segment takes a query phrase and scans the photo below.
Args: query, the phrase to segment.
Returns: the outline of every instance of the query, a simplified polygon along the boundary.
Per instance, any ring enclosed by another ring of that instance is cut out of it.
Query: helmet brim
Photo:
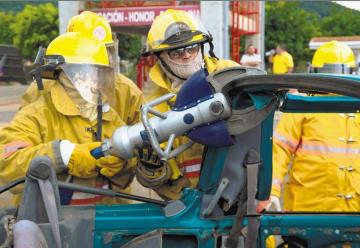
[[[184,47],[189,46],[195,44],[202,44],[206,43],[210,41],[210,37],[206,35],[204,35],[202,39],[198,39],[193,41],[186,41],[178,42],[178,44],[172,44],[171,47],[167,47],[156,49],[154,49],[146,51],[146,48],[144,48],[144,52],[142,52],[141,56],[145,57],[148,56],[160,54],[162,52]]]

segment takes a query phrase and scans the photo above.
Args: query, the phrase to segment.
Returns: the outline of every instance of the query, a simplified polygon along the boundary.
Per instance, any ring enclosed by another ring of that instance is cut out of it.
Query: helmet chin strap
[[[213,38],[210,32],[209,31],[208,42],[210,47],[209,54],[210,56],[216,58],[218,60],[220,59],[215,55],[214,50],[214,46],[212,42],[213,40]],[[202,46],[203,48],[203,43]]]
[[[102,97],[100,93],[98,97],[97,110],[97,128],[96,137],[96,141],[101,141],[102,139],[102,125],[103,107]]]
[[[214,50],[214,46],[212,42],[210,41],[208,42],[210,47],[209,54],[210,56],[217,59],[218,60],[220,59],[215,55]]]

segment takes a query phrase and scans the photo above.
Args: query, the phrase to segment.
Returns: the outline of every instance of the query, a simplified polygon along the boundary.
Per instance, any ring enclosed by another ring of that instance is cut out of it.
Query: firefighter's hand
[[[119,173],[123,168],[124,162],[124,161],[117,157],[113,156],[106,156],[108,157],[103,157],[97,160],[96,161],[96,165],[99,169],[100,167],[100,174],[101,174],[107,177],[112,177]]]
[[[167,182],[162,186],[156,189],[155,188],[156,193],[164,199],[167,200],[175,200],[180,198],[182,193],[183,189],[191,186],[190,180],[187,178],[183,176],[182,176],[175,180],[170,180]]]
[[[259,213],[261,213],[265,210],[268,210],[273,207],[275,211],[282,211],[281,206],[279,198],[276,196],[269,196],[271,197],[267,200],[263,201],[259,201],[256,207],[256,211]]]
[[[136,171],[136,176],[139,183],[145,187],[154,189],[158,188],[166,183],[170,179],[171,173],[171,169],[166,161],[162,161],[156,153],[150,148],[145,148],[139,149],[136,153],[138,160]]]
[[[101,146],[101,142],[95,142],[84,144],[74,144],[67,140],[62,140],[60,143],[60,151],[62,159],[65,165],[67,165],[69,174],[78,177],[87,178],[94,177],[98,175],[98,170],[96,164],[96,160],[90,153],[91,150],[100,146]]]

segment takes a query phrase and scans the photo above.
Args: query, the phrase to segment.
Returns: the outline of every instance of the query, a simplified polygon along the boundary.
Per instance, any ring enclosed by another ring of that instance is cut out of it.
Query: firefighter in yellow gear
[[[360,211],[360,118],[359,114],[330,114],[307,113],[303,114],[285,113],[280,120],[273,136],[273,184],[271,193],[273,202],[278,201],[282,186],[284,186],[284,210],[289,211]],[[312,71],[319,73],[340,73],[345,74],[352,73],[356,67],[353,51],[346,45],[336,41],[331,41],[319,47],[315,53],[312,62]],[[287,174],[289,178],[285,184],[285,178]]]
[[[229,67],[240,66],[236,63],[229,60],[221,60],[216,57],[213,52],[212,37],[205,29],[198,19],[184,11],[170,9],[156,17],[149,31],[143,56],[153,55],[157,57],[159,61],[149,70],[149,80],[145,84],[144,93],[147,100],[152,100],[168,93],[177,93],[186,79],[200,69],[205,68],[209,73]],[[175,199],[180,198],[183,187],[196,187],[199,178],[202,160],[203,146],[199,144],[194,144],[191,148],[180,154],[176,158],[165,163],[158,160],[155,164],[153,159],[149,163],[150,153],[147,151],[141,154],[137,172],[137,180],[146,187],[152,187],[161,197],[169,199]],[[172,174],[169,180],[157,180],[152,175],[157,174],[158,170],[163,166],[169,166],[163,164],[170,164]],[[170,104],[164,103],[156,107],[158,110],[164,112],[169,111],[175,99],[171,99]],[[173,144],[175,148],[190,141],[185,137],[178,137]],[[204,54],[204,44],[209,42],[210,46],[209,56]]]
[[[115,129],[126,123],[119,114],[109,105],[114,99],[114,70],[110,65],[105,45],[97,40],[77,32],[70,32],[59,36],[50,43],[46,51],[45,62],[46,66],[52,64],[54,69],[45,75],[53,75],[48,79],[43,79],[45,86],[49,83],[52,87],[43,92],[37,99],[23,107],[15,116],[11,123],[0,130],[0,181],[2,185],[25,175],[30,162],[35,156],[46,155],[51,159],[60,180],[65,180],[80,184],[105,188],[110,186],[118,190],[128,191],[127,187],[134,175],[134,168],[126,161],[112,156],[96,160],[88,153],[94,148],[100,145],[100,141],[106,138],[110,138]],[[116,199],[106,198],[100,196],[84,194],[79,192],[60,191],[62,204],[115,203]],[[22,186],[13,189],[15,203],[18,203],[22,192]]]
[[[118,49],[118,41],[115,34],[113,34],[110,25],[105,18],[102,17],[91,11],[83,11],[82,13],[71,18],[67,27],[67,32],[78,32],[91,38],[94,38],[98,40],[106,46],[110,64],[114,69],[116,73],[115,78],[115,96],[113,108],[117,111],[121,118],[128,126],[136,123],[140,120],[140,113],[139,115],[140,107],[144,101],[142,92],[138,88],[131,80],[123,75],[119,72]],[[40,95],[35,82],[33,82],[22,97],[22,107],[38,99]],[[49,81],[44,84],[44,92],[50,91],[55,81]]]

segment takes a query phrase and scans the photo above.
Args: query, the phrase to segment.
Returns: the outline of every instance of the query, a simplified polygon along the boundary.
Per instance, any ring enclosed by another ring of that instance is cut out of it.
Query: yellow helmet
[[[89,11],[85,11],[71,18],[68,24],[67,28],[67,32],[79,32],[90,37],[93,37],[97,39],[101,42],[105,44],[111,44],[114,42],[112,37],[112,33],[110,25],[105,18],[96,14],[96,13]]]
[[[109,62],[106,46],[98,40],[90,37],[78,32],[69,32],[61,35],[54,39],[49,45],[46,51],[45,60],[45,68],[51,66],[53,72],[52,77],[56,78],[59,76],[59,72],[64,72],[67,78],[80,94],[83,99],[90,103],[95,104],[98,102],[100,95],[109,102],[113,102],[114,82],[114,71]],[[66,85],[65,80],[61,80],[61,76],[59,81]]]
[[[50,58],[50,56],[57,56],[59,55],[63,57],[65,63],[78,64],[91,64],[98,65],[109,66],[109,61],[105,45],[101,43],[97,40],[87,36],[82,33],[76,32],[69,32],[61,35],[56,38],[51,42],[46,50],[46,58]]]
[[[102,43],[105,44],[108,51],[108,53],[110,64],[116,72],[119,72],[118,44],[118,41],[115,34],[112,34],[111,26],[105,18],[93,12],[89,11],[85,11],[71,18],[68,24],[67,28],[67,32],[79,32],[92,38],[96,38],[98,40]]]
[[[211,36],[205,29],[199,20],[192,15],[184,11],[180,10],[169,9],[155,18],[147,36],[146,46],[143,52],[143,56],[154,54],[164,51],[183,47],[194,44],[199,43],[211,42]]]
[[[344,74],[351,73],[353,68],[356,67],[355,58],[354,54],[350,47],[343,43],[334,40],[326,43],[320,46],[316,51],[313,57],[312,64],[312,72],[331,73],[339,73]]]

